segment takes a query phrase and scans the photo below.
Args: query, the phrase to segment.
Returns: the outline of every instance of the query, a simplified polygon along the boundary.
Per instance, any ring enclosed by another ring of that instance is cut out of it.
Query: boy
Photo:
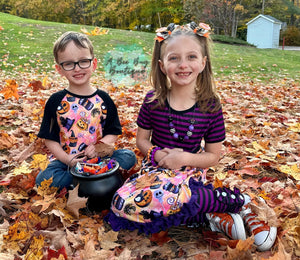
[[[53,94],[46,103],[43,120],[41,126],[38,137],[45,139],[46,146],[56,159],[50,163],[46,169],[38,174],[35,184],[40,185],[43,180],[53,177],[52,186],[60,188],[64,187],[68,188],[72,182],[72,176],[68,169],[77,163],[86,159],[99,156],[99,144],[103,144],[112,147],[118,136],[122,131],[116,107],[114,103],[107,93],[101,90],[95,88],[90,85],[90,79],[97,66],[97,60],[94,56],[93,45],[86,35],[75,32],[66,32],[55,42],[53,51],[56,63],[55,67],[59,74],[67,79],[69,83],[67,88]],[[113,151],[111,157],[118,161],[122,168],[128,170],[136,163],[136,158],[134,152],[126,149]]]

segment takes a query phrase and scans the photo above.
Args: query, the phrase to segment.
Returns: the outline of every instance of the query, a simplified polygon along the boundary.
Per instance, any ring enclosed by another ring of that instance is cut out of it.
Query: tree
[[[208,0],[204,0],[204,4],[203,15],[206,19],[218,32],[222,30],[225,35],[231,35],[235,36],[239,17],[239,14],[243,12],[244,9],[242,5],[242,0],[218,0],[212,1]]]

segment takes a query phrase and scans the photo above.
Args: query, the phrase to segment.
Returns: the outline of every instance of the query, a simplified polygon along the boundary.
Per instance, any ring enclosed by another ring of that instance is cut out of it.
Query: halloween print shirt
[[[66,90],[62,90],[52,95],[47,102],[45,107],[43,120],[41,126],[38,137],[55,141],[60,143],[64,150],[69,154],[75,154],[82,151],[91,144],[95,144],[100,141],[101,138],[108,134],[119,135],[122,133],[118,115],[116,107],[114,103],[107,93],[101,90],[95,91],[92,95],[86,96],[80,96],[72,93]]]

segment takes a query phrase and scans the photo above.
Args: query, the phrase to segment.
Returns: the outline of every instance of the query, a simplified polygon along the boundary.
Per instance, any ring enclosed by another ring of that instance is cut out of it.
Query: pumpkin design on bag
[[[146,207],[151,203],[152,199],[152,192],[149,190],[145,190],[147,191],[142,190],[134,199],[134,203],[135,202],[137,206],[142,207]]]

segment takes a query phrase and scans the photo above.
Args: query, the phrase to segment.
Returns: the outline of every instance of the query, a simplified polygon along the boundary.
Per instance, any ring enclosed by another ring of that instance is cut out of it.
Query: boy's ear
[[[63,75],[62,72],[62,68],[59,64],[55,64],[55,68],[57,72],[61,75]]]
[[[94,58],[92,62],[92,67],[94,72],[95,71],[97,67],[97,62],[98,64],[97,58]]]

